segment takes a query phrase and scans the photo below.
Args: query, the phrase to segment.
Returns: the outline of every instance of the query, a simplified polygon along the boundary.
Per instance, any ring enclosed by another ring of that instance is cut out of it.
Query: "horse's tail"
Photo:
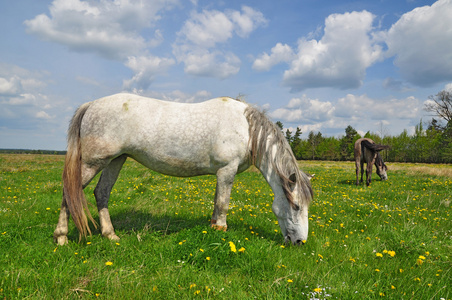
[[[388,149],[391,147],[387,145],[374,144],[366,140],[363,140],[361,143],[362,147],[366,148],[374,152],[378,152],[383,150]]]
[[[85,211],[86,209],[88,216],[96,227],[96,224],[89,211],[86,199],[83,191],[81,167],[82,163],[81,154],[80,129],[82,120],[90,104],[91,103],[85,103],[75,113],[70,123],[68,131],[68,140],[67,153],[65,159],[65,164],[63,174],[63,201],[66,201],[69,211],[81,237],[91,233]]]

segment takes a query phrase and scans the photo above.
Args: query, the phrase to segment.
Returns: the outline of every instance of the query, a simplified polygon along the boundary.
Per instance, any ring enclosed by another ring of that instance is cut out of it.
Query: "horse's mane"
[[[384,162],[379,152],[377,152],[376,161],[374,162],[378,165],[380,165],[386,168],[387,168],[387,167]]]
[[[245,111],[245,115],[249,124],[249,137],[248,149],[250,153],[250,160],[253,165],[259,166],[265,156],[270,158],[270,162],[280,178],[284,192],[292,207],[296,207],[292,190],[289,186],[294,183],[299,183],[301,186],[302,196],[301,194],[302,205],[308,205],[313,197],[313,193],[309,179],[306,175],[299,170],[296,159],[286,139],[279,128],[272,122],[268,118],[265,113],[251,106],[249,104]],[[292,174],[295,174],[295,180],[291,179]],[[278,154],[274,155],[273,150]]]

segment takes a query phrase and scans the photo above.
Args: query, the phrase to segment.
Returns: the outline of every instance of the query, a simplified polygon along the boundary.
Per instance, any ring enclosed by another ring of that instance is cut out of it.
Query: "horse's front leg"
[[[211,227],[219,230],[226,231],[227,227],[227,214],[229,207],[230,196],[234,180],[235,175],[237,171],[237,167],[227,166],[223,168],[218,170],[216,175],[217,179],[216,190],[214,202],[214,208],[211,221]]]
[[[112,188],[116,181],[118,177],[120,171],[127,157],[125,156],[121,156],[110,162],[110,163],[102,172],[101,176],[97,185],[94,192],[96,199],[102,236],[109,238],[111,240],[119,240],[119,237],[115,233],[113,225],[112,225],[108,209],[108,203],[110,195]]]

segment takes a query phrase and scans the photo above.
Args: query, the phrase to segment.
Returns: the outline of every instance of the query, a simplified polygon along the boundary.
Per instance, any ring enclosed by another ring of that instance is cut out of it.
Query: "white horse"
[[[301,244],[307,240],[308,232],[308,207],[312,197],[311,185],[307,176],[299,170],[296,160],[283,134],[264,114],[246,103],[230,98],[218,98],[195,104],[187,104],[167,102],[124,93],[110,96],[83,104],[76,112],[72,119],[68,132],[68,145],[63,176],[63,199],[57,227],[54,233],[54,241],[61,245],[67,243],[68,221],[70,214],[81,236],[91,234],[86,213],[95,226],[97,226],[89,211],[83,190],[98,173],[103,171],[94,192],[99,215],[100,227],[102,235],[113,240],[118,240],[111,222],[108,207],[109,196],[113,186],[126,159],[130,157],[152,170],[168,175],[185,177],[209,174],[217,175],[217,182],[211,226],[221,230],[227,230],[226,218],[235,174],[243,171],[253,164],[259,169],[272,189],[275,196],[272,207],[286,242]]]

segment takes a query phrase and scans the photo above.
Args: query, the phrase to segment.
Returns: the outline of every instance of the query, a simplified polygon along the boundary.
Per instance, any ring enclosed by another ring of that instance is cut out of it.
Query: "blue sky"
[[[348,1],[328,0],[235,1],[129,0],[65,0],[45,1],[0,1],[0,148],[18,148],[64,150],[66,146],[66,130],[72,114],[80,104],[108,95],[126,91],[169,101],[197,102],[221,96],[241,97],[248,102],[265,109],[273,121],[281,121],[287,129],[301,128],[305,138],[310,131],[319,131],[325,136],[341,136],[349,124],[363,134],[368,131],[398,136],[405,128],[410,134],[421,119],[426,122],[431,118],[423,109],[428,97],[452,86],[452,0],[429,1],[413,0]]]

